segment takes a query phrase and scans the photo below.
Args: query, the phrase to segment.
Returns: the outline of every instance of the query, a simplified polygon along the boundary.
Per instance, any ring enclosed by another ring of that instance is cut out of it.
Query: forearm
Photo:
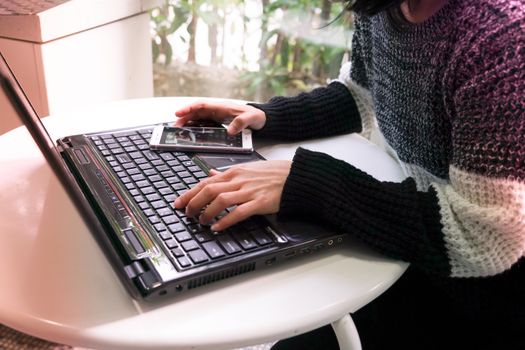
[[[469,277],[494,275],[510,268],[520,257],[523,238],[519,233],[525,231],[524,223],[513,216],[514,209],[522,212],[524,204],[510,197],[487,208],[485,203],[478,203],[464,192],[462,197],[452,185],[432,185],[427,192],[417,191],[415,183],[411,178],[401,183],[381,182],[351,165],[321,153],[299,149],[295,155],[291,171],[284,188],[280,208],[280,215],[301,215],[324,221],[360,239],[379,252],[391,257],[409,262],[431,274],[452,277]],[[489,196],[495,190],[488,184],[484,189]],[[465,192],[468,184],[458,184]]]
[[[266,122],[263,128],[255,132],[260,137],[274,138],[278,139],[295,140],[343,134],[361,131],[361,122],[358,110],[353,97],[345,86],[337,81],[325,87],[316,89],[308,93],[302,93],[294,97],[274,97],[268,103],[262,104],[249,104],[264,111],[266,115]]]
[[[294,158],[292,169],[285,185],[281,202],[280,215],[292,215],[299,214],[330,223],[365,242],[376,250],[388,256],[417,264],[423,269],[446,275],[450,270],[442,237],[436,194],[417,192],[414,180],[408,179],[401,183],[381,182],[349,164],[321,153],[299,149]]]

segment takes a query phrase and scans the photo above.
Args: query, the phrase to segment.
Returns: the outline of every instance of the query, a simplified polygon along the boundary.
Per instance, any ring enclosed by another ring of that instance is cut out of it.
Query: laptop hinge
[[[131,263],[131,264],[124,267],[126,273],[129,279],[132,279],[140,275],[144,274],[145,271],[143,267],[138,260]]]

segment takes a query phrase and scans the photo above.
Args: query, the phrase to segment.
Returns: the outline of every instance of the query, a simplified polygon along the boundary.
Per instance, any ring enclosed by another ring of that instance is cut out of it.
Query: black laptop
[[[74,203],[122,282],[133,297],[148,300],[181,294],[214,282],[271,266],[295,257],[342,243],[345,235],[316,224],[291,220],[277,220],[274,215],[253,217],[221,232],[212,232],[209,226],[200,225],[197,219],[185,216],[184,211],[174,210],[173,203],[176,197],[196,184],[208,175],[194,162],[192,153],[151,151],[148,143],[154,125],[70,136],[53,142],[2,56],[0,60],[0,76],[3,92],[10,101]]]

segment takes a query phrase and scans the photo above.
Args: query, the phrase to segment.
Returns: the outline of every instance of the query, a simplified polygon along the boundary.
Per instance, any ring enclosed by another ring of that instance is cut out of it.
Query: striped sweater
[[[327,86],[293,97],[275,97],[265,104],[252,104],[267,114],[266,126],[256,133],[261,136],[294,140],[356,132],[367,134],[376,124],[409,178],[401,183],[381,182],[348,164],[324,154],[298,148],[282,195],[280,214],[308,214],[331,222],[354,235],[385,255],[412,263],[413,267],[423,270],[459,304],[480,315],[502,314],[510,318],[512,314],[525,321],[525,5],[522,0],[450,0],[439,12],[421,24],[407,24],[401,29],[393,26],[385,12],[372,17],[356,16],[351,71],[342,69],[340,78]]]

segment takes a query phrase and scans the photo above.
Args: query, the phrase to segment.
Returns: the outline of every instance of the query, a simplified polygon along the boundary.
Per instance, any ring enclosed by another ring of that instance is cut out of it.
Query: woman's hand
[[[176,116],[180,118],[175,122],[175,127],[180,127],[184,125],[188,122],[203,119],[210,119],[221,123],[232,120],[227,129],[229,135],[233,135],[238,133],[245,128],[250,128],[256,130],[260,129],[265,125],[266,119],[265,113],[261,110],[248,105],[244,105],[228,102],[198,101],[182,108],[175,112]]]
[[[180,209],[186,207],[186,215],[191,217],[198,216],[200,224],[209,224],[225,209],[237,205],[234,210],[212,225],[211,230],[220,231],[253,215],[260,214],[270,214],[278,212],[283,188],[291,167],[291,161],[279,161],[273,160],[248,163],[235,166],[222,173],[213,170],[210,177],[202,181],[196,186],[176,199],[175,208]]]

